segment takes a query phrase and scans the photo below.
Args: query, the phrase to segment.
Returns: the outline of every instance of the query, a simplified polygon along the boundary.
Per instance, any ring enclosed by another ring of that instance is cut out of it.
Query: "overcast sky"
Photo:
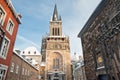
[[[49,23],[50,19],[53,14],[53,12],[55,4],[55,0],[12,0],[12,2],[17,12],[21,13],[22,15],[22,23],[19,27],[17,36],[15,44],[15,48],[22,50],[30,46],[35,46],[40,52],[41,47],[41,43],[42,37],[43,36],[48,33],[49,33]],[[78,36],[78,34],[85,24],[90,16],[93,12],[97,6],[100,2],[102,0],[56,0],[58,12],[58,14],[62,16],[63,28],[63,34],[68,35],[70,39],[70,43],[71,53],[72,55],[75,51],[78,54],[82,55],[82,49],[80,39],[76,36]]]

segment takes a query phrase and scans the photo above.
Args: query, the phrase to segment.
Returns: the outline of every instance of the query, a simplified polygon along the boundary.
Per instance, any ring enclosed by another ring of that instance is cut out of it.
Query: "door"
[[[107,75],[103,74],[104,75],[99,75],[98,78],[98,80],[107,80]]]

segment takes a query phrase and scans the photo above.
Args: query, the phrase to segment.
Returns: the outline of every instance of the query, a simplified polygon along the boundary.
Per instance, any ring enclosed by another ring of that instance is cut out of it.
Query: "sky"
[[[43,36],[49,33],[49,23],[50,19],[53,14],[53,10],[54,10],[55,3],[57,4],[58,14],[62,17],[62,21],[63,33],[64,34],[68,36],[69,36],[70,42],[71,55],[75,53],[81,55],[83,54],[82,49],[81,43],[81,39],[77,37],[80,31],[84,26],[87,21],[96,8],[100,2],[102,0],[11,0],[16,10],[16,12],[21,14],[22,15],[22,19],[21,17],[22,24],[19,25],[19,27],[16,39],[15,46],[14,48],[17,49],[23,50],[27,48],[27,47],[34,46],[40,51],[41,49],[41,45],[42,41],[41,41]]]

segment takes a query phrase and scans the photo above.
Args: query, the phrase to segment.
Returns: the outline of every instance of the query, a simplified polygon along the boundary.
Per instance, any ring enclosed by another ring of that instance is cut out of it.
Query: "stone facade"
[[[89,19],[82,30],[81,31],[78,36],[81,37],[82,41],[83,51],[85,67],[86,66],[90,68],[85,68],[85,71],[87,79],[92,80],[96,79],[97,78],[100,80],[120,80],[120,1],[118,0],[102,0],[101,2]]]
[[[45,62],[45,77],[44,77],[45,79],[43,80],[71,80],[71,68],[70,55],[70,51],[69,38],[65,36],[62,35],[62,22],[61,17],[58,17],[57,6],[55,5],[53,16],[53,17],[50,21],[50,35],[48,35],[45,37],[43,37],[42,42],[42,46],[41,51],[42,57],[43,55],[42,61]]]

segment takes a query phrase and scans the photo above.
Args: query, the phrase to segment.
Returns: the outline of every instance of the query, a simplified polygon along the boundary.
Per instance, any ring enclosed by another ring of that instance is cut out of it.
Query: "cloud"
[[[24,0],[16,0],[18,1],[12,0],[13,3],[16,7],[17,11],[21,13],[22,15],[23,13],[23,19],[25,17],[37,19],[46,19],[44,18],[48,15],[50,15],[50,13],[48,11],[51,9],[49,4],[44,1],[42,1],[42,2],[38,0],[34,1]]]
[[[21,40],[23,43],[19,43],[19,47],[20,45],[25,46],[27,47],[27,45],[31,45],[36,47],[39,48],[41,47],[32,41],[20,35],[17,35],[17,39]]]
[[[85,24],[90,16],[95,9],[96,7],[99,3],[101,0],[98,1],[98,0],[93,0],[88,2],[88,0],[75,0],[75,1],[74,0],[71,6],[72,8],[71,9],[74,9],[69,11],[63,11],[64,13],[67,13],[68,12],[69,14],[67,15],[67,17],[65,16],[65,18],[63,19],[63,30],[65,32],[65,34],[69,35],[70,39],[71,46],[70,47],[71,47],[71,52],[73,54],[74,52],[79,53],[81,55],[84,53],[82,51],[81,39],[80,39],[77,37],[78,36],[78,34]],[[70,14],[69,12],[71,12]],[[94,6],[93,3],[94,3]],[[63,17],[64,17],[64,14]]]
[[[12,0],[16,6],[18,11],[18,12],[22,12],[23,19],[22,17],[22,19],[23,23],[20,28],[19,31],[19,35],[17,36],[16,47],[22,48],[23,49],[27,46],[33,45],[39,48],[41,47],[37,44],[40,43],[42,39],[40,40],[38,39],[41,39],[37,37],[41,37],[44,33],[45,36],[46,31],[49,31],[49,22],[48,22],[53,13],[54,3],[54,1],[47,0],[38,0],[34,1],[24,0]],[[91,15],[95,8],[101,0],[90,0],[92,1],[86,0],[59,0],[57,1],[58,13],[62,16],[63,26],[63,30],[64,34],[65,34],[69,35],[70,39],[70,41],[71,53],[75,53],[74,52],[78,53],[82,55],[83,52],[82,51],[81,41],[77,36],[80,31],[85,24],[89,17]],[[33,36],[29,35],[31,34],[35,36]],[[26,37],[22,37],[25,36],[27,36],[27,39]],[[22,36],[21,37],[20,35],[24,35]]]

